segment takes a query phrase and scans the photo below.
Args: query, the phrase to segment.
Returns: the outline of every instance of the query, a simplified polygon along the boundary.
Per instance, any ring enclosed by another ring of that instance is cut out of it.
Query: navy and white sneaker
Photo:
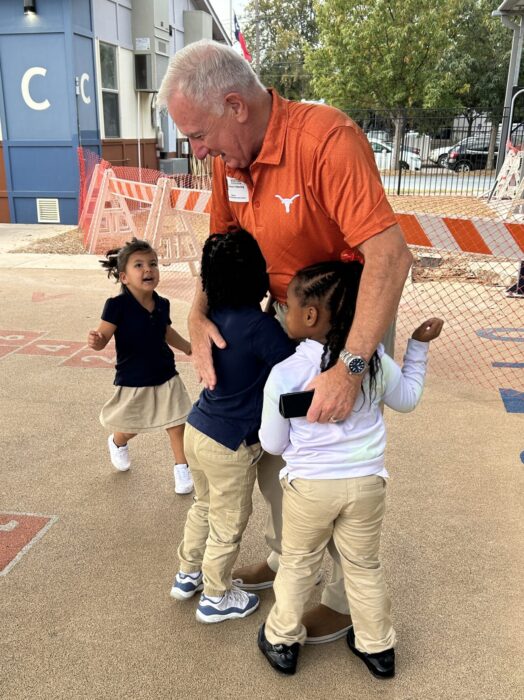
[[[203,576],[202,572],[191,574],[187,574],[181,571],[179,571],[176,575],[170,592],[170,596],[179,600],[185,600],[193,597],[195,593],[203,589]]]
[[[200,599],[196,612],[196,616],[197,620],[203,623],[218,623],[229,619],[244,618],[252,614],[259,606],[259,598],[254,594],[243,591],[234,585],[230,590],[226,591],[222,597],[209,597],[203,594]]]

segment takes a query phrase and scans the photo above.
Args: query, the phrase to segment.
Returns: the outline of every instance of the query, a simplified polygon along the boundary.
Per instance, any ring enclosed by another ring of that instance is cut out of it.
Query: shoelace
[[[228,601],[234,605],[244,605],[248,602],[249,598],[247,594],[240,589],[236,587],[232,587],[227,594]]]

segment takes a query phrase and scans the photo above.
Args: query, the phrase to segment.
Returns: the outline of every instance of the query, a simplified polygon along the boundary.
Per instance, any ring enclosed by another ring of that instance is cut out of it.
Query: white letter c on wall
[[[90,96],[86,95],[85,90],[85,82],[90,80],[89,79],[89,75],[87,73],[83,73],[80,79],[80,92],[82,99],[83,100],[85,104],[90,104],[91,100]]]
[[[22,97],[26,103],[31,109],[39,111],[47,109],[50,107],[50,102],[46,99],[40,102],[33,100],[29,91],[29,84],[31,80],[35,75],[39,75],[45,77],[47,69],[40,67],[32,67],[27,70],[22,77],[21,88]]]

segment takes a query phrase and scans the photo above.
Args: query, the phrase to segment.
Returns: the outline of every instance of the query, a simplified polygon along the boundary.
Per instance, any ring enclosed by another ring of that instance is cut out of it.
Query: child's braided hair
[[[201,266],[202,288],[206,294],[209,310],[226,306],[237,308],[247,305],[258,305],[266,295],[269,285],[269,279],[266,269],[266,263],[256,240],[244,229],[230,232],[211,234],[204,243]]]
[[[311,265],[298,271],[292,280],[293,290],[302,306],[306,306],[310,300],[314,299],[321,303],[328,311],[330,315],[330,329],[327,334],[321,361],[321,371],[323,372],[335,365],[341,351],[344,347],[354,318],[359,287],[363,266],[359,261],[343,262],[334,260]],[[369,364],[370,391],[374,393],[376,385],[376,377],[380,367],[380,361],[376,351],[371,358]]]

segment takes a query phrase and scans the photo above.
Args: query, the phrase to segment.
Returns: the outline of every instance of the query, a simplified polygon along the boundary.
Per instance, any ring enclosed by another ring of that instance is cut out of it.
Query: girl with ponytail
[[[367,364],[362,358],[347,370],[363,374],[361,394],[349,416],[343,421],[332,419],[329,423],[308,422],[305,416],[286,418],[280,415],[281,395],[307,390],[314,378],[344,357],[344,353],[355,359],[344,347],[354,317],[362,269],[361,261],[326,261],[301,269],[290,282],[287,295],[286,331],[292,339],[302,340],[293,355],[273,368],[265,387],[260,439],[262,447],[269,453],[283,455],[285,464],[279,475],[283,491],[283,520],[282,553],[274,585],[276,601],[259,633],[258,644],[271,665],[283,673],[294,673],[300,647],[306,640],[306,629],[301,621],[304,609],[317,579],[325,549],[332,537],[340,558],[353,624],[346,633],[348,646],[377,678],[393,677],[395,670],[394,646],[396,639],[390,616],[390,602],[379,557],[380,534],[385,505],[387,472],[384,459],[386,436],[380,402],[402,413],[413,410],[421,397],[426,369],[429,342],[440,334],[444,322],[432,317],[416,329],[409,341],[402,369],[379,346]]]

